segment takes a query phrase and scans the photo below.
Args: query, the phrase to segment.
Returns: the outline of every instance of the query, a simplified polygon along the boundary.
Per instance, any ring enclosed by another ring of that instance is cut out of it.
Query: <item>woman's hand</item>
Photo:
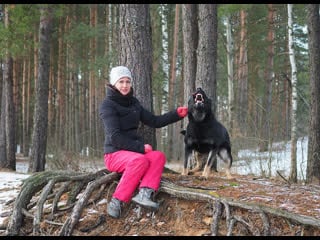
[[[182,106],[184,107],[179,107],[177,108],[177,112],[180,118],[181,117],[185,117],[188,113],[188,107],[186,107]]]
[[[145,153],[151,152],[153,150],[151,145],[149,144],[144,144],[144,147]]]

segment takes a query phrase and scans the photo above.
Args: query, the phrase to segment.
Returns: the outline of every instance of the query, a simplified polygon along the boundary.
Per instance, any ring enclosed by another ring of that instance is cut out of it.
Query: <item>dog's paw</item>
[[[229,180],[233,180],[236,178],[232,176],[229,169],[228,171],[227,169],[226,173],[227,179]]]
[[[208,179],[210,174],[210,167],[207,165],[206,165],[202,173],[202,177],[206,179]]]
[[[187,169],[183,169],[181,175],[183,176],[187,176],[188,174],[188,170]]]
[[[206,181],[207,181],[209,177],[208,176],[204,176],[203,174],[200,176],[198,176],[199,180]]]
[[[235,180],[236,178],[232,176],[228,176],[227,174],[227,179],[230,180]]]
[[[202,179],[207,180],[208,180],[210,173],[211,172],[206,172],[208,171],[204,172],[203,172],[201,176]]]

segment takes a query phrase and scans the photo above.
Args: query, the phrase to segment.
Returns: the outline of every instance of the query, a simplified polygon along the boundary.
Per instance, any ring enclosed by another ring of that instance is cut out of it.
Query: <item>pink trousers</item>
[[[161,177],[166,161],[166,157],[164,153],[160,151],[152,151],[145,154],[138,153],[124,150],[121,150],[116,152],[107,154],[104,155],[104,162],[107,169],[112,172],[117,172],[122,174],[122,175],[114,193],[113,192],[113,197],[118,199],[124,202],[129,202],[135,190],[139,185],[139,188],[146,187],[150,188],[157,191],[160,185]]]

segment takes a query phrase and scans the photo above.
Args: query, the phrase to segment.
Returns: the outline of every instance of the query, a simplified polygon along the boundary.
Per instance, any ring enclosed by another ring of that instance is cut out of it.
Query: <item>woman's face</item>
[[[122,95],[126,95],[130,92],[131,86],[131,82],[130,78],[126,77],[122,77],[124,78],[121,78],[116,82],[114,86],[119,90]]]

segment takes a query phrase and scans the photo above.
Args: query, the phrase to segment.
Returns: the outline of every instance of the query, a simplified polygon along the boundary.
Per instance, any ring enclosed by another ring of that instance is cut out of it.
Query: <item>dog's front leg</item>
[[[188,149],[190,148],[185,148],[185,156],[183,169],[181,175],[188,175],[189,171],[189,163],[191,162],[192,154],[192,150]]]
[[[207,161],[204,168],[202,175],[202,177],[204,177],[205,179],[209,179],[208,178],[210,174],[211,166],[213,162],[213,157],[215,156],[216,152],[212,150],[211,150],[208,155]]]
[[[196,164],[194,168],[189,171],[191,172],[196,172],[200,170],[200,165],[199,154],[198,152],[194,150],[193,153],[193,157]],[[189,162],[190,164],[190,161]]]

